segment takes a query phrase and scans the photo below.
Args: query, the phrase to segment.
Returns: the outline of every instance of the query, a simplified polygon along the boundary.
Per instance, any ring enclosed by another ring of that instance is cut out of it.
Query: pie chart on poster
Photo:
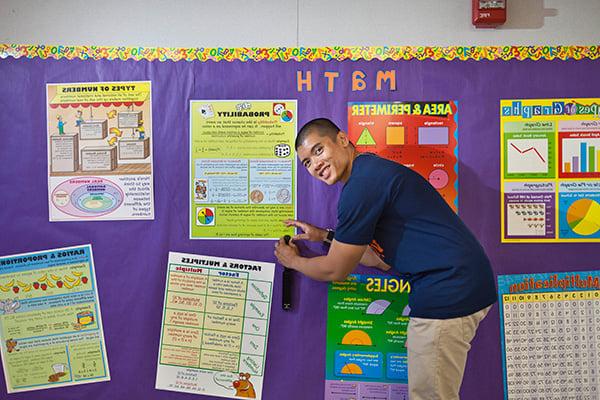
[[[449,177],[447,173],[447,172],[441,169],[435,169],[430,172],[428,179],[431,185],[436,189],[440,189],[445,188],[449,181]]]
[[[209,225],[213,223],[214,219],[214,212],[209,208],[202,208],[198,210],[197,217],[198,223],[202,225]]]
[[[282,121],[286,122],[290,122],[293,118],[293,114],[291,111],[287,110],[286,110],[282,112],[281,117]]]
[[[600,230],[600,204],[592,199],[584,198],[572,203],[567,210],[566,216],[569,227],[577,234],[584,236],[588,236],[593,234]]]

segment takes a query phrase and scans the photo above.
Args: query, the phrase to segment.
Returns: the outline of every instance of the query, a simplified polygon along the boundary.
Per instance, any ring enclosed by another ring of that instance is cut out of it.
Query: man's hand
[[[325,240],[327,236],[327,230],[323,229],[299,220],[288,219],[283,222],[288,227],[293,226],[301,229],[304,232],[293,236],[292,240],[307,240],[315,242],[321,242]]]
[[[360,263],[365,266],[372,267],[385,271],[389,270],[391,267],[383,261],[373,249],[369,246],[367,246],[366,250],[361,258]]]
[[[280,238],[278,242],[275,245],[274,255],[275,255],[280,263],[285,266],[292,269],[298,259],[300,254],[297,246],[293,243],[293,239],[289,241],[289,244],[286,244],[284,238]]]

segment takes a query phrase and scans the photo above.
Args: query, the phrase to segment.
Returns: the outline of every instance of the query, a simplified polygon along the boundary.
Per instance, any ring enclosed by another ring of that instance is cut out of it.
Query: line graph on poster
[[[548,141],[545,137],[539,139],[511,139],[507,141],[507,169],[508,173],[548,173]]]

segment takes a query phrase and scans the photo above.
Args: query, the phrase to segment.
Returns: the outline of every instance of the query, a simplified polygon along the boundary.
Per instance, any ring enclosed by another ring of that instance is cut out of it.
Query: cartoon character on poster
[[[58,115],[60,116],[57,116],[57,127],[59,135],[64,135],[64,127],[66,123],[65,121],[64,123],[62,116]]]
[[[136,133],[137,131],[138,137],[141,141],[142,140],[145,138],[145,129],[143,125],[143,120],[140,120],[138,128],[135,129]]]
[[[241,372],[238,374],[231,372],[219,372],[214,375],[213,379],[216,384],[224,388],[232,391],[232,395],[241,398],[256,398],[256,391],[253,384],[250,380],[252,374]]]
[[[79,128],[84,121],[83,116],[83,111],[79,110],[77,112],[76,118],[76,122],[75,126]]]

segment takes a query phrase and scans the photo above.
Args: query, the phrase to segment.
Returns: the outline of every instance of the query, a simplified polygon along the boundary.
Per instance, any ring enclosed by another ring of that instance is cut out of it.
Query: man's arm
[[[275,247],[275,254],[281,264],[289,268],[296,270],[313,279],[323,281],[342,281],[355,269],[368,246],[366,245],[352,245],[339,242],[334,239],[327,255],[310,258],[302,257],[293,241],[287,246],[282,238]]]
[[[315,242],[323,242],[327,236],[328,232],[327,230],[298,220],[289,219],[284,221],[287,227],[293,226],[301,229],[303,232],[294,236],[292,240],[307,240]],[[391,267],[387,264],[375,253],[371,247],[366,247],[359,262],[361,264],[368,267],[373,267],[385,271],[389,270]],[[337,242],[339,244],[344,245],[344,243]]]

